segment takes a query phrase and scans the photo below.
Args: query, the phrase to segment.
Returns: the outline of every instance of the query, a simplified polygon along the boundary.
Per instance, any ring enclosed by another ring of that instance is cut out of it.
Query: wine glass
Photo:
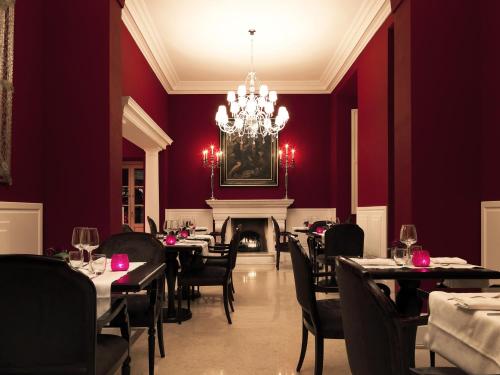
[[[83,251],[82,239],[83,239],[82,235],[85,228],[86,227],[77,227],[73,228],[72,236],[72,240],[71,242],[73,247],[74,247],[81,252]]]
[[[83,247],[89,254],[89,268],[93,273],[92,264],[92,251],[99,247],[99,236],[97,228],[85,228],[82,234],[82,243]]]
[[[406,225],[402,225],[400,233],[400,241],[405,244],[408,250],[408,253],[410,253],[410,246],[417,242],[417,232],[415,226],[416,225],[408,224],[404,224]]]

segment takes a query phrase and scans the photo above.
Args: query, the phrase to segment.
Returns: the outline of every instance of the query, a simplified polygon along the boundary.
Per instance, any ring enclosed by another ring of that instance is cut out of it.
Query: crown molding
[[[391,7],[390,0],[365,0],[361,8],[347,32],[334,55],[327,66],[320,79],[326,86],[328,92],[332,92],[342,79],[371,39],[387,18],[391,12]]]
[[[306,81],[267,81],[267,84],[279,93],[298,94],[320,94],[331,93],[339,83],[367,44],[391,12],[390,0],[365,0],[337,50],[318,80]],[[241,82],[237,81],[184,81],[180,80],[174,66],[161,42],[159,35],[145,5],[145,0],[126,1],[122,14],[122,18],[124,23],[155,74],[168,94],[223,94],[230,90],[235,90]]]

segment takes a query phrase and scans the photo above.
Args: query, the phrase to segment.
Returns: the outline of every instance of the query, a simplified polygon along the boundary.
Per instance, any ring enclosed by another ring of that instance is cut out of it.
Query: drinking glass
[[[83,251],[82,238],[83,240],[82,234],[86,228],[84,227],[77,227],[73,228],[72,236],[72,240],[71,242],[73,247],[74,247],[81,252]]]
[[[397,247],[391,249],[391,256],[397,265],[401,266],[407,264],[408,262],[408,249],[402,248],[397,248]]]
[[[415,226],[416,225],[408,224],[404,224],[406,225],[402,225],[400,233],[400,241],[405,244],[408,250],[409,251],[412,244],[416,243],[417,241],[417,232]]]
[[[106,267],[107,259],[105,254],[92,254],[91,256],[92,272],[96,274],[96,275],[100,275],[104,273],[106,269]]]
[[[97,228],[84,228],[83,232],[82,233],[82,243],[83,249],[87,251],[89,254],[89,267],[92,271],[92,251],[99,247],[99,236]]]
[[[68,256],[69,254],[69,262],[71,266],[72,267],[76,269],[81,268],[83,264],[83,260],[82,253],[79,249],[78,251],[69,251]]]

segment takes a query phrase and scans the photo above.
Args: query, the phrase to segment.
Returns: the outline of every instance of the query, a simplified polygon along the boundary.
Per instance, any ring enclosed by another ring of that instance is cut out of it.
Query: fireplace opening
[[[234,231],[237,225],[242,225],[241,234],[241,239],[238,248],[238,252],[267,252],[267,247],[266,234],[268,219],[239,219],[231,219],[233,231]]]

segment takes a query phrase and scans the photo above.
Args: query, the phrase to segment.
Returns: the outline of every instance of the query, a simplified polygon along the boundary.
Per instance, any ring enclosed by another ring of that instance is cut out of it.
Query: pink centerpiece
[[[189,236],[189,231],[185,229],[180,232],[180,237],[185,239],[186,238]]]
[[[320,226],[316,228],[316,233],[321,234],[325,232],[325,228],[321,226]]]
[[[165,241],[167,245],[175,245],[175,244],[177,240],[176,236],[173,234],[171,233],[167,235]]]
[[[428,267],[430,264],[430,256],[428,251],[426,250],[416,250],[413,252],[412,261],[413,265],[417,267]]]
[[[118,254],[113,254],[111,260],[111,267],[112,271],[125,271],[129,269],[129,259],[127,254],[120,254],[116,253]]]

